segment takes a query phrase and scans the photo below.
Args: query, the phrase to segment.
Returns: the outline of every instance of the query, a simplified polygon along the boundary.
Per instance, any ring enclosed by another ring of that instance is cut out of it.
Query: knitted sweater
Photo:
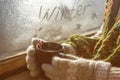
[[[68,41],[67,43],[72,45],[76,51],[76,53],[77,55],[82,57],[91,59],[91,58],[95,60],[102,60],[111,62],[113,66],[120,66],[120,63],[117,61],[120,61],[120,58],[118,58],[120,55],[120,48],[118,47],[120,44],[120,17],[117,15],[120,7],[120,0],[107,0],[106,4],[106,8],[104,20],[103,25],[102,33],[101,37],[97,38],[93,38],[82,36],[78,34],[72,35]]]

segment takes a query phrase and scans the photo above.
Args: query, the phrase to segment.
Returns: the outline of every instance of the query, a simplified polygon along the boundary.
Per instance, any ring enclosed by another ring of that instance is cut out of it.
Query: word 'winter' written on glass
[[[39,17],[42,21],[45,20],[49,21],[50,19],[57,20],[67,19],[70,20],[74,17],[79,16],[82,14],[84,14],[88,7],[92,6],[90,5],[85,5],[87,6],[80,5],[76,8],[69,9],[68,7],[64,6],[58,7],[56,6],[51,9],[50,8],[46,9],[46,12],[43,8],[43,6],[40,6],[39,15]],[[44,14],[43,12],[44,10]]]

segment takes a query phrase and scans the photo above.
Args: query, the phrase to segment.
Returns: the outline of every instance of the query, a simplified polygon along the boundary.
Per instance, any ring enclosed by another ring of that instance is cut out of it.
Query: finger
[[[36,64],[28,64],[27,67],[30,71],[35,71],[37,67]]]
[[[70,65],[68,64],[72,62],[70,61],[72,60],[63,58],[58,57],[53,57],[52,62],[52,64],[55,68],[60,69],[66,68]]]
[[[38,38],[32,38],[31,43],[33,45],[37,45],[35,44],[39,43],[40,39]]]
[[[79,59],[79,57],[69,54],[64,55],[70,59],[75,60]]]
[[[70,54],[58,53],[59,57],[68,59],[75,60],[79,59],[79,57],[75,56]]]
[[[30,55],[26,56],[26,63],[31,64],[35,64],[36,62],[36,61],[35,57],[29,56]]]
[[[51,80],[55,80],[55,78],[49,74],[45,72],[46,77],[50,79]]]
[[[76,52],[73,46],[69,44],[63,43],[60,45],[64,46],[64,51],[62,51],[66,54],[69,54],[76,55]]]
[[[33,45],[30,45],[27,49],[27,55],[32,56],[36,55],[35,54],[35,49]]]
[[[57,75],[59,76],[52,75],[52,77],[49,73],[45,73],[46,76],[51,80],[61,80],[59,77],[61,76]]]
[[[26,56],[26,63],[28,64],[27,67],[27,68],[31,70],[36,70],[34,69],[38,66],[37,65],[35,57],[30,56]]]
[[[48,64],[43,64],[42,66],[42,70],[44,70],[48,77],[52,77],[50,78],[57,76],[58,72],[52,65]]]
[[[45,40],[38,38],[32,38],[31,43],[32,45],[37,46],[35,45],[41,41],[47,42]]]
[[[32,77],[36,76],[41,73],[40,72],[39,70],[34,70],[36,71],[31,71],[30,74]]]

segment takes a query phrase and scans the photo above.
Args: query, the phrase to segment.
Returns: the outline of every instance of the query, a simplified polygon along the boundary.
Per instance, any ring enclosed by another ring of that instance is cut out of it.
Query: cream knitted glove
[[[36,44],[40,42],[40,41],[44,41],[41,39],[37,38],[33,38],[31,42],[31,44],[27,49],[27,54],[26,59],[27,67],[30,71],[30,75],[33,76],[33,77],[38,75],[39,73],[40,75],[40,70],[42,69],[39,69],[38,64],[35,57],[36,52],[35,54],[35,48]]]
[[[69,44],[63,43],[62,44],[64,47],[64,52],[65,54],[69,54],[76,55],[76,52],[73,46]]]
[[[52,80],[89,80],[87,79],[92,80],[107,80],[107,76],[109,69],[110,65],[111,64],[100,61],[94,61],[81,58],[79,58],[75,56],[67,54],[62,54],[61,58],[59,57],[54,57],[52,61],[52,65],[48,64],[46,64],[42,65],[42,68],[45,72],[47,77],[48,77]],[[33,38],[31,44],[28,48],[27,50],[27,54],[26,58],[27,66],[30,71],[31,76],[35,76],[39,75],[41,71],[40,72],[41,68],[40,70],[41,67],[38,67],[38,64],[35,57],[35,47],[38,42],[42,40],[38,38]],[[65,48],[64,53],[70,53],[74,52],[74,49],[70,44],[68,48],[68,44],[66,45],[67,44],[62,44]],[[105,76],[101,76],[101,74],[103,75]]]
[[[107,77],[109,69],[111,65],[111,64],[106,62],[100,61],[94,61],[81,58],[76,57],[68,54],[64,54],[64,57],[62,58],[58,57],[54,57],[52,61],[52,64],[44,64],[43,63],[42,68],[45,72],[46,76],[50,78],[52,80],[107,80],[108,76]]]
[[[35,54],[35,48],[36,44],[40,42],[40,41],[44,41],[44,42],[46,41],[38,38],[33,38],[31,42],[31,44],[27,49],[27,56],[26,57],[27,67],[30,71],[31,76],[34,76],[32,77],[39,75],[40,74],[40,70],[41,70],[39,66],[38,68],[38,64],[35,57],[36,52]],[[73,54],[75,55],[75,51],[73,47],[71,45],[63,43],[62,45],[64,46],[64,53],[67,54],[67,53],[70,54],[68,53]]]

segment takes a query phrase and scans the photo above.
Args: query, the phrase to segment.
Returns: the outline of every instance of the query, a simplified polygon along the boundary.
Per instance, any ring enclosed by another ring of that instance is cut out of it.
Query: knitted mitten
[[[31,42],[31,44],[27,49],[27,56],[26,57],[27,67],[30,71],[31,76],[35,76],[39,75],[41,70],[39,66],[38,68],[38,64],[40,63],[37,63],[35,55],[36,54],[35,50],[36,44],[40,42],[40,41],[44,41],[45,42],[44,40],[37,38],[33,38]],[[63,43],[62,46],[64,46],[64,52],[65,54],[69,53],[67,54],[71,54],[75,55],[76,53],[76,52],[73,47],[69,44],[67,44]]]
[[[39,69],[38,64],[36,60],[35,53],[36,55],[35,48],[36,44],[40,42],[38,41],[41,41],[41,39],[37,38],[33,38],[31,42],[31,44],[27,49],[27,54],[26,59],[27,67],[30,71],[30,75],[32,76],[36,76],[41,73],[40,72],[41,69]],[[42,41],[43,41],[43,40],[42,39]]]
[[[94,61],[81,58],[76,57],[68,54],[65,54],[64,57],[60,58],[61,57],[54,57],[52,61],[52,64],[44,64],[42,65],[42,69],[44,70],[47,77],[48,77],[52,80],[107,80],[108,76],[108,72],[110,68],[111,64],[106,62],[100,61]]]
[[[76,51],[72,45],[64,43],[62,43],[62,46],[64,46],[64,51],[62,51],[66,54],[69,54],[76,55]]]

